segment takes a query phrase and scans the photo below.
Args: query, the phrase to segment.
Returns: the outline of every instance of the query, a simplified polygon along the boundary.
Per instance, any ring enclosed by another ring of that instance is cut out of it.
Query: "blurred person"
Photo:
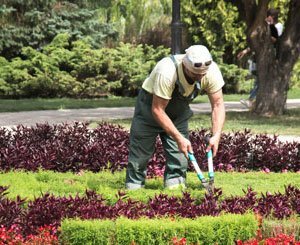
[[[278,21],[279,10],[271,8],[267,11],[266,23],[267,22],[270,29],[271,37],[272,41],[275,45],[278,38],[282,35],[283,29],[283,25],[280,23]],[[253,53],[251,58],[248,60],[249,66],[249,71],[252,76],[253,74],[254,80],[254,85],[250,92],[250,96],[246,99],[241,99],[240,102],[245,106],[250,109],[252,109],[254,105],[258,89],[257,71],[256,67],[255,56]],[[242,59],[245,55],[249,54],[251,51],[249,47],[247,47],[247,48],[241,51],[237,56],[238,59]]]

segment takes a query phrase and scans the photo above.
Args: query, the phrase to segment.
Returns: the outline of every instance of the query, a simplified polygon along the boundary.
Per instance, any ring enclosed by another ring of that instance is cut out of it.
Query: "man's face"
[[[188,78],[190,78],[194,81],[199,81],[207,74],[203,74],[195,73],[186,68],[185,69],[186,74],[190,77]]]

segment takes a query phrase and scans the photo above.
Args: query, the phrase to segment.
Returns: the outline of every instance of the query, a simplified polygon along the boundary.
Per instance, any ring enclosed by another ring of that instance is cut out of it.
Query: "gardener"
[[[212,108],[212,136],[206,149],[207,153],[212,147],[214,157],[216,155],[225,118],[225,110],[223,100],[222,88],[224,84],[223,78],[217,64],[213,61],[210,53],[206,47],[201,45],[195,45],[188,48],[185,54],[176,55],[164,58],[157,63],[150,75],[144,82],[138,96],[133,119],[130,131],[130,141],[128,165],[126,175],[126,188],[132,190],[138,189],[144,187],[146,175],[147,164],[155,149],[156,138],[159,134],[166,156],[166,168],[164,174],[164,182],[165,188],[173,189],[181,187],[185,188],[186,175],[188,163],[187,157],[189,152],[193,152],[191,144],[188,138],[188,120],[193,114],[188,104],[198,95],[199,90],[207,92]]]

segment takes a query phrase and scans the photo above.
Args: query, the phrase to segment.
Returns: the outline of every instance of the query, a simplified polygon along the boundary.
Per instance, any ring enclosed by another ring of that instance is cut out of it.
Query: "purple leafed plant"
[[[27,127],[20,125],[11,131],[5,128],[0,128],[0,170],[6,171],[14,169],[22,169],[31,171],[35,171],[40,168],[62,172],[70,171],[75,172],[82,170],[89,170],[95,172],[105,169],[109,169],[113,172],[126,168],[128,159],[129,133],[123,127],[105,123],[101,123],[95,130],[90,130],[87,124],[81,123],[75,123],[72,125],[58,125],[38,124],[34,127]],[[280,142],[276,136],[272,137],[263,134],[255,135],[251,134],[247,129],[246,131],[227,134],[222,134],[218,153],[214,159],[215,170],[220,171],[238,171],[261,170],[267,169],[271,171],[279,172],[284,171],[300,171],[300,147],[299,142]],[[190,131],[190,138],[197,160],[202,170],[207,170],[207,160],[205,156],[205,144],[204,139],[208,132],[206,129]],[[148,177],[162,176],[165,168],[165,158],[161,142],[157,137],[155,153],[148,163]],[[192,170],[191,165],[188,169]]]
[[[155,217],[177,217],[194,218],[207,215],[216,216],[222,213],[235,213],[244,214],[245,212],[252,211],[257,213],[264,217],[271,216],[275,218],[281,219],[289,217],[294,214],[300,215],[299,209],[300,189],[293,186],[287,186],[283,194],[279,193],[273,194],[267,193],[260,197],[250,188],[245,192],[244,196],[238,197],[230,197],[222,199],[222,190],[215,188],[212,195],[205,194],[205,196],[199,199],[193,199],[188,192],[184,192],[182,197],[169,196],[164,194],[156,195],[145,203],[128,198],[125,193],[119,192],[117,201],[110,205],[102,196],[97,194],[93,191],[86,191],[85,196],[65,197],[56,197],[49,194],[45,194],[41,197],[36,198],[24,205],[24,200],[11,201],[4,197],[7,187],[0,187],[0,204],[0,218],[1,224],[8,228],[13,224],[17,224],[22,228],[23,235],[34,234],[37,228],[43,226],[48,225],[56,227],[60,226],[62,218],[73,218],[78,217],[84,219],[114,219],[123,216],[133,219],[144,217],[154,218]]]

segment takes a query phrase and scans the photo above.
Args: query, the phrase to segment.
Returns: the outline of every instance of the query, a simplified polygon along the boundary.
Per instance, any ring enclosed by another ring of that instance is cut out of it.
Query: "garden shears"
[[[209,180],[207,181],[202,172],[199,166],[193,153],[188,152],[188,157],[189,161],[193,164],[193,166],[196,171],[198,179],[200,180],[204,188],[211,194],[213,190],[214,181],[214,177],[213,160],[212,150],[211,150],[205,154],[208,160],[208,174]],[[207,145],[209,141],[209,138],[205,138]]]

